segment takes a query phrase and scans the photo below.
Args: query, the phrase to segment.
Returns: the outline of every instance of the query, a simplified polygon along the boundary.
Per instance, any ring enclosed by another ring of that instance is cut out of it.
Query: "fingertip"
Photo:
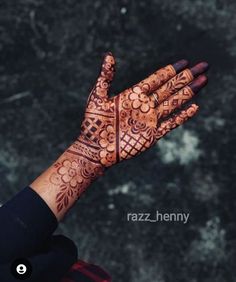
[[[186,116],[187,119],[192,117],[198,112],[199,108],[200,107],[196,104],[192,104],[183,112],[187,115]]]
[[[115,62],[115,58],[113,54],[112,55],[112,51],[111,53],[110,51],[106,53],[105,56],[107,58],[112,58]]]
[[[115,64],[115,59],[113,54],[111,54],[113,53],[109,51],[105,53],[104,56],[104,60],[105,62],[110,64],[113,65]]]
[[[181,60],[180,60],[173,64],[173,68],[175,69],[176,73],[178,73],[187,67],[188,63],[188,61],[184,59],[183,59]]]
[[[191,89],[195,94],[201,90],[205,85],[206,87],[206,85],[208,81],[208,79],[206,75],[201,75],[199,76],[189,84],[189,86]]]
[[[201,75],[196,78],[197,82],[198,80],[199,82],[202,86],[205,86],[206,85],[208,81],[208,77],[204,74]]]
[[[209,70],[210,67],[208,62],[204,61],[203,61],[199,63],[203,65],[201,66],[205,66],[203,67],[207,70],[205,71]]]
[[[102,65],[100,73],[100,77],[106,78],[107,82],[111,82],[113,79],[115,72],[115,61],[114,57],[111,52],[108,52],[104,54],[103,64]]]
[[[112,52],[110,51],[108,51],[104,54],[107,55],[113,56]]]
[[[195,104],[191,104],[190,106],[196,113],[198,111],[199,107],[198,105],[194,103]]]
[[[195,65],[194,67],[190,68],[190,70],[193,76],[196,77],[201,74],[205,72],[209,69],[209,65],[208,63],[203,61],[204,62],[201,62]]]

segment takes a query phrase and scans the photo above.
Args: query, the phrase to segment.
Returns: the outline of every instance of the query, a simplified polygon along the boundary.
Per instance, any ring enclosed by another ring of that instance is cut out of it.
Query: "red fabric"
[[[69,271],[65,276],[60,282],[84,282],[83,280],[94,282],[110,282],[112,281],[110,275],[106,272],[100,267],[96,265],[85,262],[81,260],[79,260],[71,267]]]

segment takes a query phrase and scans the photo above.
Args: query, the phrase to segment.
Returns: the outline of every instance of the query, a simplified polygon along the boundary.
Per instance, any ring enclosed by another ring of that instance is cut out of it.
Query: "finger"
[[[157,131],[156,140],[158,140],[164,136],[169,132],[175,128],[176,128],[181,125],[194,116],[197,112],[199,108],[196,104],[192,104],[185,110],[183,110],[175,115],[169,118],[168,120],[164,121],[158,126]]]
[[[108,93],[110,85],[111,82],[114,76],[115,70],[115,61],[114,57],[111,52],[105,54],[102,66],[98,77],[95,85],[92,91],[91,92],[90,98],[94,96],[97,96],[104,99],[104,98],[108,98]]]
[[[187,86],[186,86],[180,90],[174,95],[171,96],[160,104],[157,108],[158,117],[160,118],[164,118],[173,113],[176,109],[181,108],[183,104],[187,102],[207,84],[207,77],[204,75],[200,75],[200,76]]]
[[[111,52],[108,52],[104,57],[103,65],[102,66],[100,76],[101,77],[105,79],[106,79],[107,82],[111,82],[114,76],[115,70],[115,59]]]
[[[154,92],[153,94],[157,104],[159,104],[175,93],[182,88],[187,85],[195,78],[199,75],[207,71],[208,67],[208,63],[204,62],[202,62],[189,69],[186,69],[181,72],[172,78],[168,81],[161,87],[155,91]]]
[[[165,67],[155,72],[145,79],[133,86],[134,92],[138,92],[136,90],[139,92],[142,92],[148,95],[154,91],[159,87],[163,85],[163,84],[182,70],[185,69],[188,64],[189,63],[185,60],[181,60],[176,63],[172,65],[168,65]]]

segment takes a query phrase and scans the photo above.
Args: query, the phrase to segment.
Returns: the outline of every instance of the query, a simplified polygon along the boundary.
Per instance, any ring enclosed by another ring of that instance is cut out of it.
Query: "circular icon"
[[[16,272],[19,274],[25,274],[27,270],[27,267],[23,264],[19,264],[16,268]]]
[[[21,258],[19,259],[17,259],[12,263],[11,268],[11,272],[13,276],[17,279],[22,280],[28,279],[31,275],[32,271],[32,267],[30,263],[27,259]]]

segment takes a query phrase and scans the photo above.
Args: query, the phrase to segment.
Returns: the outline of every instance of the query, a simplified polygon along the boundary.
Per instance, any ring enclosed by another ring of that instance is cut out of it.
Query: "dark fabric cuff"
[[[19,223],[23,225],[31,235],[35,237],[46,238],[52,235],[56,228],[58,224],[57,220],[55,216],[51,210],[41,197],[30,187],[26,187],[21,191],[17,194],[2,207],[8,210],[15,218]]]
[[[68,272],[71,267],[77,260],[77,249],[75,244],[68,238],[64,236],[60,235],[52,236],[49,241],[48,239],[47,246],[38,253],[36,253],[30,257],[24,257],[30,264],[32,268],[32,272],[30,277],[24,281],[33,282],[59,282],[64,275]],[[16,282],[21,280],[14,278],[11,271],[12,260],[8,263],[0,264],[0,282]]]
[[[57,220],[53,213],[43,200],[34,190],[29,187],[26,187],[7,202],[0,208],[0,222],[1,226],[0,237],[0,263],[4,262],[5,263],[19,257],[25,257],[33,255],[36,252],[40,251],[45,244],[50,238],[58,224]]]

